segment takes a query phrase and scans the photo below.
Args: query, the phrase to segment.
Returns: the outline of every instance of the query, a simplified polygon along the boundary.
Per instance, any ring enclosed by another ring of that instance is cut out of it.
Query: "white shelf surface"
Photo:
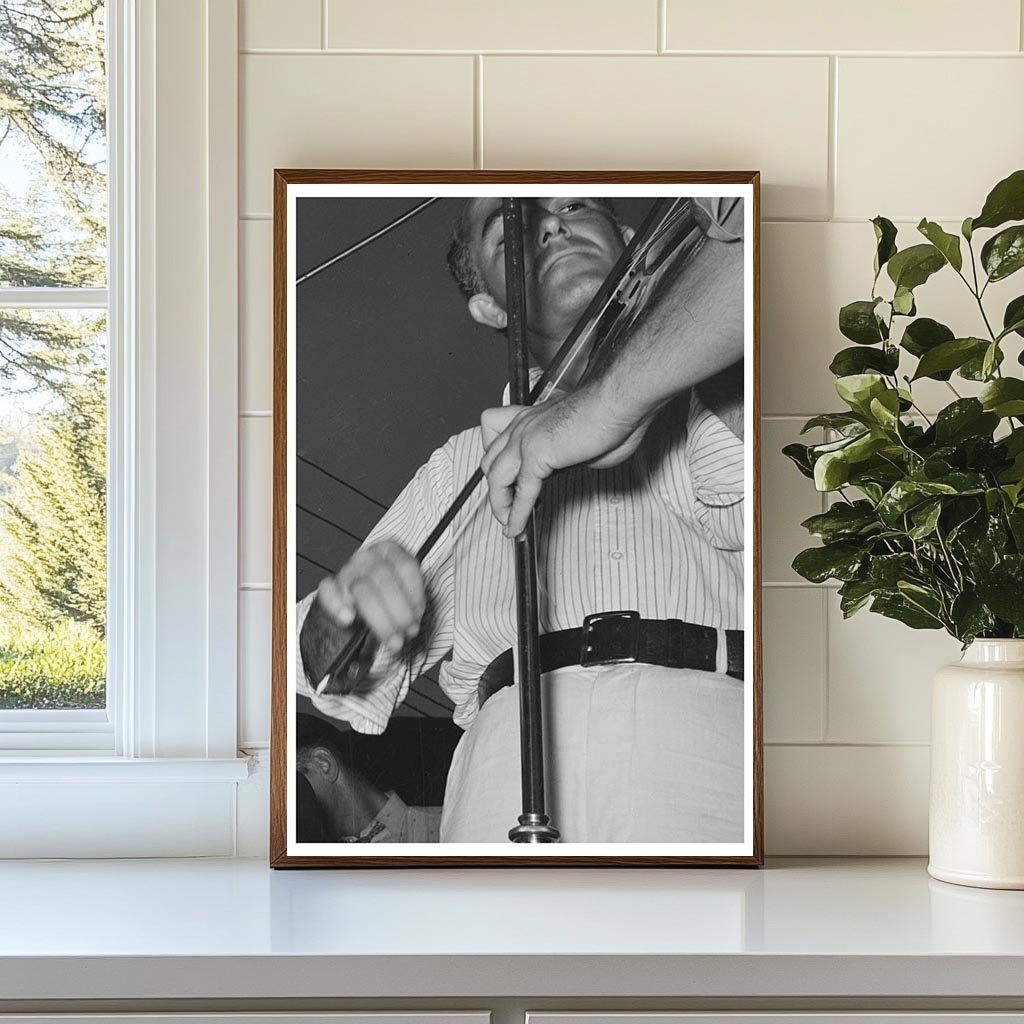
[[[324,998],[679,997],[991,997],[1024,998],[1024,893],[967,889],[931,880],[919,859],[778,859],[763,869],[622,869],[271,871],[259,860],[5,862],[0,865],[0,1000],[231,998]]]

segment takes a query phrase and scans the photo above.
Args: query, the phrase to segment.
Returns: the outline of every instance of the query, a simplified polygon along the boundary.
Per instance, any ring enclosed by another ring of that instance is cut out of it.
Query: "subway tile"
[[[239,405],[240,411],[266,411],[272,408],[273,339],[272,334],[273,285],[272,223],[268,221],[241,221],[240,226],[240,290],[239,323],[240,337],[239,356],[240,386]]]
[[[762,171],[763,212],[770,216],[824,217],[828,210],[828,60],[823,57],[772,58],[632,57],[485,57],[483,75],[483,154],[486,167],[698,170],[749,169]]]
[[[240,423],[239,540],[239,578],[241,584],[271,583],[272,501],[272,421],[270,417],[257,418],[243,418]]]
[[[239,592],[239,746],[268,743],[270,734],[271,648],[271,621],[272,593],[268,590]]]
[[[503,50],[657,50],[657,0],[596,0],[561,0],[556,5],[542,0],[521,0],[514,4],[487,4],[472,0],[447,0],[442,18],[436,7],[417,0],[379,0],[371,5],[356,0],[329,0],[328,18],[330,48],[380,49]]]
[[[827,614],[828,642],[828,741],[883,743],[928,742],[930,734],[930,696],[933,677],[940,667],[960,659],[960,643],[943,631],[913,630],[901,623],[863,609],[844,621],[837,596],[830,595]]]
[[[837,147],[835,216],[870,217],[881,211],[892,217],[960,221],[979,212],[985,197],[995,183],[1021,165],[1024,148],[1024,59],[920,58],[892,59],[851,58],[838,60]]]
[[[335,167],[448,168],[473,166],[473,57],[244,55],[241,59],[240,111],[242,172],[241,207],[243,213],[271,212],[274,167]]]
[[[751,4],[748,0],[718,0],[714,3],[695,3],[690,0],[667,0],[665,22],[667,50],[846,51],[1017,51],[1019,44],[1019,0],[986,0],[981,5],[937,3],[932,0],[905,0],[897,5],[885,0],[865,0],[857,4],[829,4],[825,12],[817,0],[786,0],[768,5]]]
[[[321,0],[289,0],[286,6],[281,4],[280,0],[241,0],[239,15],[240,45],[244,48],[309,49],[319,50],[321,46]]]
[[[925,747],[846,747],[821,745],[799,746],[768,746],[765,751],[765,845],[768,855],[890,855],[919,856],[927,854],[928,827],[929,748]]]
[[[762,419],[761,438],[762,558],[762,576],[765,583],[801,582],[801,578],[791,568],[792,559],[799,551],[817,543],[800,525],[803,520],[822,511],[822,496],[815,488],[812,481],[802,476],[790,460],[781,454],[781,448],[794,441],[821,440],[821,431],[811,432],[803,438],[799,437],[800,422],[795,419]]]
[[[762,591],[763,623],[764,734],[767,742],[813,742],[821,740],[825,636],[825,601],[829,596],[823,588],[769,588]]]
[[[853,344],[838,333],[838,310],[848,302],[870,297],[873,272],[874,232],[867,220],[862,223],[770,223],[762,225],[761,383],[762,411],[769,415],[807,415],[841,408],[828,367],[836,352]],[[958,276],[948,266],[916,290],[918,313],[948,325],[957,336],[987,336],[976,301]],[[955,398],[947,385],[932,380],[914,383],[914,395],[925,412],[934,412]],[[991,286],[984,300],[990,318],[1000,318],[1007,302],[1020,291],[1012,278]],[[898,244],[903,248],[925,241],[912,224],[899,224]],[[976,394],[980,386],[954,377],[954,386],[961,395]],[[1020,351],[1020,340],[1015,337],[1005,345],[1010,360]],[[884,274],[878,286],[881,294],[891,294],[891,286]],[[906,358],[904,372],[911,373],[912,359]],[[956,231],[958,226],[945,221],[945,230]],[[902,321],[895,338],[902,336]]]

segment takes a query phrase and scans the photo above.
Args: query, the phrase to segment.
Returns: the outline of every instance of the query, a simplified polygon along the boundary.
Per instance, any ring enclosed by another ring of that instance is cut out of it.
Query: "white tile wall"
[[[241,201],[243,213],[270,213],[272,206],[272,176],[274,167],[459,167],[473,162],[473,57],[446,57],[248,54],[240,57]]]
[[[981,202],[992,184],[1020,166],[1024,147],[1024,60],[1017,58],[928,58],[897,60],[874,58],[839,59],[837,71],[837,143],[835,211],[839,216],[870,217],[883,210],[891,217],[903,217],[960,220],[981,210]]]
[[[833,596],[824,590],[801,587],[771,587],[763,592],[763,638],[764,736],[768,743],[818,743],[824,738],[824,677],[827,640],[826,625],[826,606]]]
[[[567,51],[600,50],[656,52],[658,13],[655,3],[639,4],[624,0],[558,0],[519,0],[515,3],[489,4],[473,0],[445,0],[443,17],[439,17],[438,6],[417,0],[378,0],[372,4],[357,0],[328,0],[328,44],[330,48],[493,51],[498,50]]]
[[[763,212],[772,217],[822,217],[828,210],[828,59],[823,57],[767,58],[535,56],[487,58],[483,68],[483,154],[486,167],[543,167],[737,169],[761,169]]]
[[[824,6],[817,0],[786,0],[782,3],[759,4],[744,0],[716,0],[712,2],[666,0],[666,41],[668,50],[811,51],[1015,51],[1020,13],[1018,0],[986,0],[973,4],[927,0],[861,0],[857,4],[831,3]]]
[[[243,750],[265,743],[269,737],[270,705],[271,611],[271,591],[267,589],[241,591],[239,602],[239,675],[241,691],[239,697],[238,723],[239,745]]]
[[[284,48],[319,49],[322,42],[322,0],[287,0],[287,17],[282,17],[283,8],[281,0],[240,0],[239,44],[243,49]]]
[[[827,364],[842,342],[835,328],[838,306],[869,294],[873,235],[866,219],[880,212],[898,221],[908,242],[921,215],[953,225],[976,211],[993,181],[1024,162],[1024,68],[1020,0],[980,0],[974,4],[864,0],[853,7],[791,0],[760,6],[741,0],[570,0],[555,6],[531,0],[504,9],[463,0],[429,8],[413,0],[241,1],[241,410],[240,736],[251,745],[265,744],[269,685],[269,591],[269,556],[271,420],[249,415],[270,406],[270,197],[273,166],[760,168],[763,176],[762,369],[764,476],[764,633],[767,849],[771,853],[923,853],[927,844],[928,686],[934,667],[956,656],[957,644],[940,634],[914,631],[865,613],[842,622],[833,590],[807,586],[788,569],[793,554],[806,543],[798,522],[822,507],[819,496],[778,453],[808,414],[836,406]],[[945,272],[918,291],[919,308],[964,334],[977,332],[977,311],[957,279]],[[261,829],[248,822],[239,843],[260,853]],[[947,389],[923,393],[928,409],[946,402]],[[1012,281],[990,291],[994,301],[1016,295]],[[246,807],[265,807],[265,792],[254,792]]]
[[[272,371],[273,367],[272,324],[273,290],[272,267],[272,224],[270,220],[245,220],[239,224],[239,264],[240,286],[239,328],[243,342],[239,354],[239,408],[244,411],[269,411],[272,406]]]

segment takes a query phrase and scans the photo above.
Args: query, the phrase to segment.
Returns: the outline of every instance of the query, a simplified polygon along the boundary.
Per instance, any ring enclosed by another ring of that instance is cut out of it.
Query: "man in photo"
[[[441,807],[408,806],[393,788],[382,789],[380,779],[370,779],[356,768],[357,757],[351,731],[342,731],[314,715],[298,714],[296,718],[296,762],[297,778],[296,831],[299,842],[420,843],[439,842]]]
[[[439,837],[444,842],[506,842],[521,809],[518,701],[511,666],[516,637],[512,544],[536,504],[541,631],[554,653],[542,667],[548,811],[564,842],[725,843],[744,836],[743,541],[744,460],[742,391],[735,385],[744,343],[742,203],[728,211],[712,201],[693,208],[704,230],[700,244],[614,352],[605,352],[582,384],[579,365],[551,400],[531,409],[487,409],[481,426],[452,437],[421,468],[355,555],[300,603],[297,685],[321,711],[363,732],[382,732],[415,676],[440,661],[440,685],[455,704],[454,721],[465,730],[450,768]],[[555,197],[523,200],[528,341],[538,372],[547,365],[632,237],[607,199]],[[469,199],[454,230],[448,261],[473,319],[502,333],[507,323],[501,203],[497,198]],[[358,614],[381,646],[368,687],[349,693],[317,692],[326,671]],[[640,643],[633,664],[604,664],[587,657],[581,628],[587,618],[625,610],[638,612]],[[490,503],[469,502],[421,566],[411,555],[482,460]]]

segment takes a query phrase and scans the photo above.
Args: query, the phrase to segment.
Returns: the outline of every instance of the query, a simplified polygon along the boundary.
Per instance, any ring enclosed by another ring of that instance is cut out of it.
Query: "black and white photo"
[[[757,514],[757,177],[755,173],[543,176],[279,171],[275,217],[275,373],[274,864],[599,863],[761,862],[760,695]]]

